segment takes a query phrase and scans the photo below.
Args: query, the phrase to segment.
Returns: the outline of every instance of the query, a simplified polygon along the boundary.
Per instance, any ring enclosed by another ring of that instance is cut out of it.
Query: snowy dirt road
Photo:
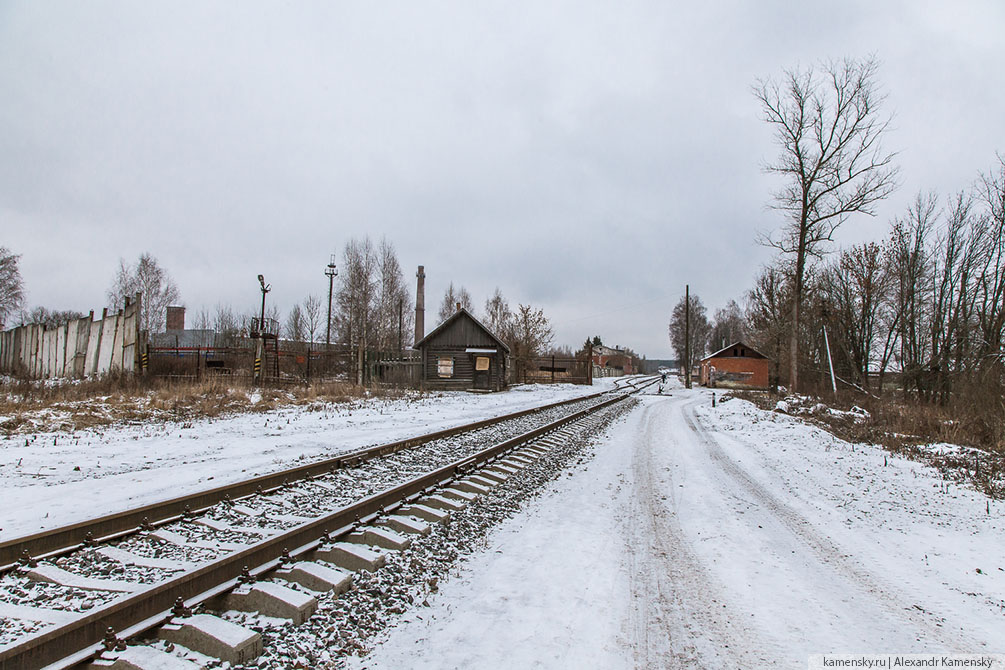
[[[921,464],[891,456],[872,446],[847,444],[792,417],[766,412],[736,398],[711,409],[708,391],[673,389],[671,397],[649,396],[593,447],[594,454],[518,516],[502,525],[485,552],[471,559],[426,607],[415,608],[372,654],[355,662],[359,667],[606,668],[805,668],[811,653],[1001,653],[1005,646],[1005,506],[978,493],[946,487],[937,472]]]

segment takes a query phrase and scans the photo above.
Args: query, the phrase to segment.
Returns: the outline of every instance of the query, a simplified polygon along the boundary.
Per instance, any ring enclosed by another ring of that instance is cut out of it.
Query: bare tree
[[[25,323],[38,324],[44,325],[47,328],[55,328],[63,325],[72,320],[82,318],[84,315],[80,312],[73,310],[50,310],[44,307],[39,306],[26,313],[22,319]]]
[[[212,318],[208,310],[203,306],[196,314],[193,323],[194,328],[198,330],[208,330],[212,329]]]
[[[543,352],[544,355],[551,356],[571,358],[575,356],[575,354],[570,346],[566,345],[554,345]]]
[[[442,300],[438,315],[439,320],[441,323],[451,316],[456,310],[456,306],[458,303],[469,312],[473,312],[472,300],[468,291],[462,286],[455,288],[453,282],[451,282]]]
[[[842,363],[835,363],[842,370],[846,369],[855,382],[868,389],[868,376],[877,341],[880,310],[889,296],[890,276],[885,265],[883,248],[874,242],[855,246],[842,252],[835,263],[824,270],[821,276],[823,302],[827,307],[823,316],[832,335],[830,339],[834,355]]]
[[[872,58],[861,61],[850,59],[826,63],[817,68],[786,70],[781,82],[760,79],[754,88],[754,94],[761,104],[767,122],[775,128],[780,154],[766,169],[785,178],[785,185],[774,194],[774,207],[785,214],[787,223],[776,236],[765,239],[766,243],[794,256],[789,352],[791,388],[798,391],[800,309],[802,305],[805,273],[809,257],[822,255],[826,243],[832,241],[835,230],[853,213],[874,214],[874,204],[887,197],[896,187],[897,168],[893,164],[894,154],[882,151],[881,140],[890,122],[889,117],[881,117],[879,110],[884,97],[877,92],[876,75],[879,64]]]
[[[486,300],[484,308],[485,312],[484,325],[499,338],[506,340],[512,327],[512,316],[508,302],[497,287],[492,297]]]
[[[294,343],[302,343],[307,340],[304,315],[300,305],[296,304],[291,309],[286,320],[285,331],[286,337]]]
[[[150,253],[142,253],[136,264],[127,264],[124,259],[120,259],[120,264],[114,280],[107,293],[108,300],[114,309],[120,309],[124,304],[126,298],[132,298],[137,292],[142,294],[140,318],[140,328],[151,333],[160,332],[164,329],[166,317],[166,308],[179,302],[180,296],[177,287],[166,271]]]
[[[983,358],[1000,356],[1003,350],[1003,331],[1005,327],[1005,157],[998,155],[998,165],[990,172],[981,174],[977,187],[977,197],[984,210],[982,218],[985,244],[982,257],[982,267],[976,279],[977,291],[977,317],[980,348],[978,354]]]
[[[685,374],[689,374],[694,364],[704,356],[709,339],[711,328],[706,314],[706,310],[699,297],[691,293],[687,301],[682,297],[678,304],[674,307],[668,329],[670,341]],[[686,305],[690,304],[689,314],[685,315]]]
[[[212,329],[217,333],[217,340],[220,346],[232,346],[241,335],[242,331],[246,329],[247,325],[248,317],[243,317],[235,313],[230,306],[218,303],[215,308],[211,323],[212,323]]]
[[[337,313],[335,317],[335,324],[341,340],[345,344],[356,345],[373,337],[373,316],[376,309],[377,295],[379,282],[377,277],[378,259],[369,236],[362,239],[352,239],[347,242],[343,251],[343,260],[338,279],[339,286],[336,296]]]
[[[747,294],[746,319],[753,345],[764,352],[771,352],[776,368],[773,383],[777,383],[778,369],[783,363],[784,340],[790,328],[789,319],[791,312],[790,277],[783,264],[766,266],[757,277],[754,286]]]
[[[378,248],[378,274],[379,288],[375,330],[377,347],[384,351],[401,351],[407,346],[405,341],[413,330],[414,316],[411,297],[393,245],[384,237]]]
[[[5,247],[0,247],[0,329],[4,328],[8,319],[16,314],[24,302],[24,286],[19,267],[20,255],[14,254]]]
[[[710,351],[717,351],[735,342],[742,340],[746,337],[746,328],[744,314],[735,300],[730,300],[725,307],[716,311],[713,324],[711,328],[708,347]]]
[[[535,309],[530,305],[519,304],[517,309],[511,316],[511,327],[507,343],[514,361],[515,372],[518,376],[522,375],[530,360],[542,354],[550,345],[554,336],[550,322],[541,309]]]
[[[912,387],[923,393],[923,376],[927,355],[927,337],[931,316],[931,287],[933,286],[930,241],[938,221],[938,204],[935,194],[918,194],[905,216],[895,219],[891,236],[891,247],[888,259],[892,279],[893,305],[888,317],[891,321],[887,328],[894,329],[897,347],[897,360],[903,374],[905,394]]]
[[[317,337],[322,330],[324,319],[321,308],[321,301],[318,296],[311,294],[306,297],[303,302],[301,308],[304,330],[311,349],[312,350]]]

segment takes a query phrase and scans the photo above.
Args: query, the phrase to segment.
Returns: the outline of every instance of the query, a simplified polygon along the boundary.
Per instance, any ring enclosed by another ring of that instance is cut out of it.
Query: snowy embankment
[[[603,379],[591,387],[562,384],[518,386],[505,393],[486,394],[450,393],[417,394],[394,399],[374,398],[342,404],[329,404],[320,410],[297,407],[199,421],[154,423],[63,433],[39,433],[32,436],[12,436],[0,440],[0,541],[90,518],[291,467],[371,445],[381,444],[612,388],[611,380]]]
[[[561,668],[702,667],[762,667],[805,668],[809,655],[827,653],[1003,653],[1005,641],[1005,503],[946,483],[934,468],[889,454],[877,447],[846,443],[802,421],[734,399],[712,408],[708,391],[672,389],[672,397],[649,396],[596,447],[596,457],[552,484],[548,493],[498,529],[486,552],[472,558],[425,608],[415,608],[371,655],[356,662],[362,668],[538,667]]]

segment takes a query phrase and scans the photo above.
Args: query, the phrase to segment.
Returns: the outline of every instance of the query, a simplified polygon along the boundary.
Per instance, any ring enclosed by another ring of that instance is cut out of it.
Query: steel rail
[[[0,653],[0,670],[39,668],[73,657],[75,664],[100,651],[100,643],[109,629],[135,634],[164,623],[172,617],[171,607],[180,599],[189,605],[219,594],[221,585],[236,581],[249,565],[261,574],[270,563],[278,563],[285,549],[294,548],[293,555],[301,555],[315,548],[334,531],[336,535],[348,532],[362,521],[393,509],[433,487],[440,486],[515,448],[610,405],[626,400],[631,394],[625,393],[571,414],[420,476],[410,481],[369,497],[223,557],[203,566],[101,607],[67,624],[32,637]]]
[[[86,543],[101,542],[138,531],[144,526],[170,522],[186,514],[197,513],[227,499],[235,499],[258,493],[279,489],[285,485],[345,467],[358,465],[366,461],[431,442],[576,402],[598,398],[610,391],[604,391],[567,400],[560,401],[381,445],[361,449],[323,460],[135,508],[9,540],[0,543],[0,575],[16,566],[25,557],[40,558],[49,557],[78,549]]]

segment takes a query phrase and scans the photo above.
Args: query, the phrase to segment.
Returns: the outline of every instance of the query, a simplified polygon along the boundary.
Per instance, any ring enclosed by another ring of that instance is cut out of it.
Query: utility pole
[[[399,311],[398,338],[398,346],[399,354],[403,349],[403,338],[402,340],[403,332],[403,298],[399,296],[398,313]]]
[[[264,355],[265,331],[264,316],[266,295],[271,289],[271,285],[266,285],[264,281],[264,276],[259,273],[258,278],[260,283],[262,294],[262,300],[260,318],[258,326],[258,341],[256,349],[256,355],[254,363],[254,374],[255,382],[261,385],[263,376],[262,373],[262,366]]]
[[[328,310],[326,338],[326,351],[328,351],[330,344],[331,322],[331,312],[333,288],[333,283],[334,277],[338,274],[335,262],[335,254],[331,254],[329,263],[325,271],[325,274],[329,279]]]
[[[689,297],[689,285],[686,285],[685,306],[685,386],[688,390],[692,387],[691,380],[691,359],[689,310],[690,306]]]
[[[825,343],[825,347],[827,351],[829,369],[832,385],[832,391],[835,396],[837,392],[835,375],[834,372],[833,365],[829,343],[826,326],[824,324],[823,328],[823,332]]]

